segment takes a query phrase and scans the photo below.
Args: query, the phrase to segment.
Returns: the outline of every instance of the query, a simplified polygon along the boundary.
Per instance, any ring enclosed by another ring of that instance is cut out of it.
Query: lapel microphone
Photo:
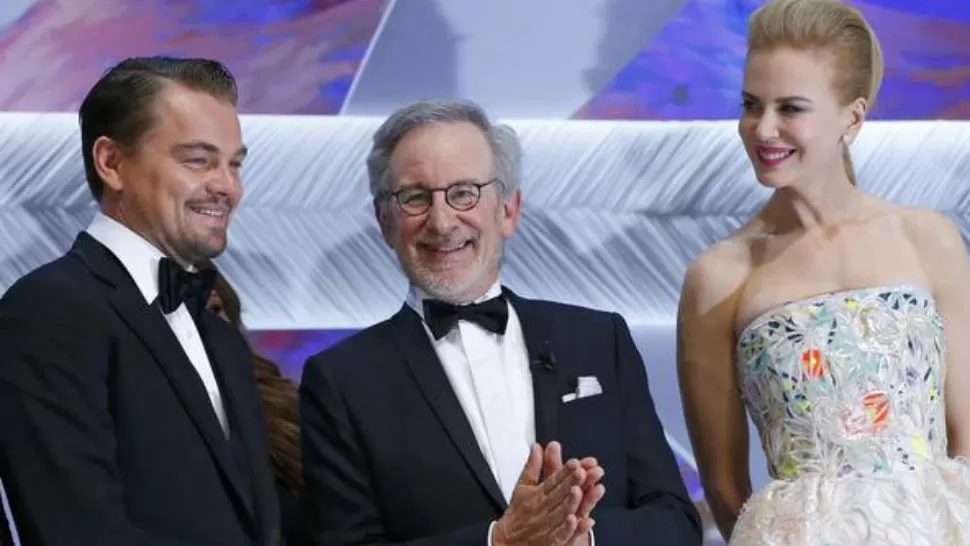
[[[554,353],[552,350],[550,341],[548,339],[543,342],[543,345],[533,364],[538,365],[548,372],[554,372],[556,369],[556,358]]]

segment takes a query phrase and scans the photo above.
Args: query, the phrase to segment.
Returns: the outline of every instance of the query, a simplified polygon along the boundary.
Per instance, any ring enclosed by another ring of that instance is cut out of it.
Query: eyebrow
[[[173,146],[172,151],[176,153],[182,152],[201,151],[212,154],[217,154],[221,151],[219,147],[210,143],[202,141],[191,141],[193,142],[180,143]],[[240,147],[234,155],[235,157],[244,158],[248,155],[248,148],[245,146]]]
[[[399,189],[409,189],[413,188],[428,189],[426,186],[426,181],[420,180],[399,184]],[[450,181],[445,187],[451,186],[457,184],[482,184],[483,181],[473,178],[458,178]],[[486,180],[490,181],[491,179]]]
[[[805,102],[812,103],[811,99],[805,97],[794,95],[780,97],[774,102]],[[742,90],[742,98],[756,101],[760,102],[762,100],[750,93]]]

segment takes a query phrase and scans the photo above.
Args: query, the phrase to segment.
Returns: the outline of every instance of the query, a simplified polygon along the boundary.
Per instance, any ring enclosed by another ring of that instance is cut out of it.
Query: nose
[[[212,175],[207,182],[207,189],[210,193],[226,197],[234,206],[241,198],[243,190],[238,168],[230,164],[226,164],[212,171]]]
[[[769,111],[767,111],[762,113],[756,124],[755,131],[758,141],[763,142],[769,141],[778,136],[777,119],[776,115]]]
[[[449,233],[455,226],[457,222],[456,211],[447,203],[443,193],[434,193],[432,203],[428,211],[426,226],[437,234]]]

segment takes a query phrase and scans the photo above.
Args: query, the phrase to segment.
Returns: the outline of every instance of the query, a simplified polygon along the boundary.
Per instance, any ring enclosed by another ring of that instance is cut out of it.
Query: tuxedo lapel
[[[558,415],[560,403],[560,390],[558,386],[558,365],[551,338],[542,317],[530,301],[519,297],[508,289],[502,289],[519,318],[527,349],[533,383],[536,441],[544,446],[549,442],[558,439]]]
[[[248,501],[249,497],[232,465],[225,435],[212,407],[208,394],[198,374],[159,309],[148,305],[121,262],[105,247],[85,233],[81,232],[72,250],[88,267],[93,273],[111,288],[109,300],[123,320],[148,349],[159,365],[200,434],[237,495],[241,498],[252,514],[252,508]]]
[[[480,449],[465,415],[418,315],[406,305],[392,318],[391,325],[398,345],[401,349],[407,366],[431,408],[465,462],[492,500],[501,511],[508,505]]]
[[[259,408],[260,400],[250,400],[244,395],[253,389],[243,383],[248,377],[239,371],[239,367],[248,368],[251,378],[252,355],[244,350],[245,346],[242,340],[225,339],[215,334],[224,325],[212,323],[222,320],[207,312],[201,315],[203,341],[211,364],[220,383],[222,398],[230,425],[230,442],[238,442],[244,460],[240,461],[237,470],[249,476],[252,484],[241,475],[239,482],[242,486],[249,485],[248,494],[242,495],[251,516],[255,513],[254,504],[255,479],[263,474],[256,471],[255,463],[265,458],[258,454],[266,449],[260,446],[257,432],[253,428],[254,424],[251,419],[244,419],[252,410],[253,405]]]

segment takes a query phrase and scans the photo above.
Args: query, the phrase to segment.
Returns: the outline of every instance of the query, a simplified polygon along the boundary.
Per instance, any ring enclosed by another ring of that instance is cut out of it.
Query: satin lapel
[[[544,446],[550,441],[558,440],[558,415],[561,402],[560,397],[561,392],[558,385],[559,365],[552,340],[541,314],[537,312],[533,302],[519,297],[508,289],[503,290],[519,318],[527,349],[533,382],[536,441]]]
[[[244,496],[245,503],[250,515],[257,521],[255,508],[255,491],[265,490],[267,484],[254,481],[264,477],[264,473],[257,471],[256,462],[261,460],[263,465],[269,465],[266,455],[266,447],[260,444],[258,431],[253,429],[259,424],[252,419],[262,419],[260,400],[248,395],[255,391],[255,380],[253,376],[253,359],[251,353],[247,350],[244,339],[233,339],[218,335],[219,331],[224,331],[226,325],[218,323],[221,319],[209,313],[204,313],[202,318],[204,326],[203,339],[211,365],[222,384],[221,392],[223,403],[231,424],[230,434],[234,435],[242,445],[246,461],[246,467],[253,482],[252,493]],[[263,511],[266,507],[260,506],[259,514],[268,513]],[[247,385],[246,381],[253,382]]]
[[[499,509],[504,511],[507,505],[503,495],[478,445],[471,428],[418,315],[406,305],[392,318],[392,328],[398,345],[401,349],[407,366],[431,408],[467,465],[489,496]]]
[[[218,421],[203,383],[159,309],[148,305],[143,296],[120,262],[109,250],[87,234],[82,232],[72,249],[94,274],[114,288],[108,298],[120,316],[139,339],[143,342],[159,365],[190,418],[195,425],[214,458],[237,494],[245,502],[246,497],[238,475],[232,465],[225,435]]]

